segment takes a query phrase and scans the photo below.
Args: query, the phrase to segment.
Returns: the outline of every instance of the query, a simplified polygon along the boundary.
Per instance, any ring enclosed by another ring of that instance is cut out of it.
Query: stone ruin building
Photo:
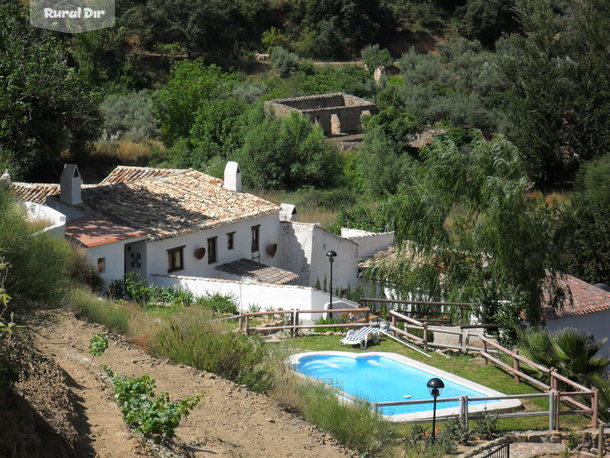
[[[296,111],[309,118],[313,122],[320,125],[326,136],[348,135],[360,132],[361,116],[375,114],[378,110],[375,104],[355,96],[342,93],[333,93],[328,94],[272,100],[265,102],[265,110],[268,115],[273,113],[278,117],[289,116],[291,112]]]

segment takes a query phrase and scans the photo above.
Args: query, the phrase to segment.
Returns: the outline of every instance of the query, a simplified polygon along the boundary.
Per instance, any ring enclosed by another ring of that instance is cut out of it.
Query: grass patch
[[[192,307],[172,316],[153,338],[152,346],[155,353],[169,358],[176,362],[182,363],[203,370],[215,373],[237,383],[246,385],[252,390],[258,392],[267,392],[273,384],[273,374],[269,366],[269,349],[262,340],[254,338],[248,338],[241,334],[230,332],[224,328],[222,323],[211,321],[212,315],[208,310]]]
[[[130,319],[137,310],[137,306],[130,306],[123,304],[119,304],[113,301],[103,299],[93,294],[85,289],[74,289],[71,294],[71,301],[72,307],[77,317],[86,319],[91,322],[103,324],[113,332],[121,334],[128,334]]]
[[[350,404],[341,402],[332,390],[321,384],[315,383],[301,383],[296,386],[304,399],[302,411],[304,418],[308,421],[329,432],[342,443],[348,447],[363,454],[378,455],[391,438],[392,434],[390,424],[379,415],[372,412],[369,404],[364,402]]]

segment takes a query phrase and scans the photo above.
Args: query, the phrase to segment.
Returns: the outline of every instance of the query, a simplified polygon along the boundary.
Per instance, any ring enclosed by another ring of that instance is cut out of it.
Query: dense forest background
[[[514,320],[522,310],[536,318],[549,269],[572,274],[592,283],[610,283],[610,161],[608,146],[610,16],[603,0],[197,0],[117,0],[115,28],[71,35],[31,28],[23,2],[4,1],[0,7],[0,166],[8,168],[14,179],[56,182],[65,161],[77,161],[87,180],[98,181],[116,164],[191,167],[220,177],[227,159],[241,163],[246,187],[270,199],[295,201],[331,230],[347,225],[372,230],[396,230],[399,240],[414,242],[421,262],[378,275],[430,296],[496,303],[498,299],[511,299],[514,311],[491,309],[490,321]],[[364,120],[364,142],[359,151],[342,151],[317,128],[299,115],[280,120],[266,117],[261,106],[265,100],[338,91],[375,101],[381,112]],[[412,147],[412,139],[431,128],[444,132],[423,148]],[[384,65],[387,75],[375,82],[372,70]],[[270,62],[260,62],[257,53],[270,53]]]

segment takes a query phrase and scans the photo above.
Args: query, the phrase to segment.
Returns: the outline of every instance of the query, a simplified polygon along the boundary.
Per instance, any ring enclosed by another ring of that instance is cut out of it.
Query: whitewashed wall
[[[394,232],[386,232],[378,233],[349,228],[341,228],[341,235],[342,237],[353,241],[358,244],[358,258],[360,259],[368,257],[378,252],[386,249],[393,245],[394,241]]]
[[[65,233],[66,219],[65,215],[47,206],[31,202],[22,202],[27,212],[28,219],[33,222],[40,221],[48,221],[50,224],[40,232],[46,232],[53,236],[63,237]]]
[[[105,272],[99,273],[106,285],[115,280],[123,279],[125,266],[124,263],[124,247],[127,242],[131,242],[134,240],[125,240],[89,248],[86,249],[87,256],[96,270],[97,268],[97,260],[100,258],[105,258]]]
[[[606,354],[610,358],[610,310],[609,310],[582,315],[566,317],[547,321],[546,325],[549,330],[554,331],[570,327],[574,328],[593,335],[597,339],[607,338],[608,340],[602,349],[601,352]]]
[[[329,283],[330,266],[326,253],[330,250],[334,250],[337,254],[333,266],[333,288],[355,288],[357,280],[357,271],[358,247],[356,243],[350,240],[334,235],[315,223],[280,222],[280,241],[278,253],[279,263],[278,267],[300,274],[299,284],[307,286],[314,286],[318,280],[322,286]]]
[[[251,305],[259,306],[262,311],[299,309],[304,310],[328,310],[329,294],[309,287],[290,285],[279,285],[260,283],[241,282],[217,279],[192,277],[179,275],[151,275],[151,282],[159,286],[178,288],[189,290],[197,297],[217,293],[228,295],[232,295],[243,313],[249,311]],[[342,299],[333,301],[333,308],[360,308],[357,303]],[[321,313],[314,314],[304,314],[303,319],[316,320],[325,315]]]
[[[269,244],[279,242],[279,217],[276,213],[266,216],[219,227],[207,230],[203,232],[187,234],[175,238],[147,243],[147,269],[148,275],[168,273],[168,259],[167,250],[184,245],[184,269],[175,273],[179,275],[203,277],[208,278],[218,278],[223,274],[215,269],[216,266],[243,258],[252,259],[251,246],[251,226],[260,225],[259,239],[260,255],[260,262],[273,266],[278,266],[278,252],[273,258],[267,255],[266,249]],[[208,264],[207,238],[217,236],[217,251],[218,261],[213,264]],[[227,244],[227,236],[228,232],[235,232],[234,241],[234,249],[228,251]],[[197,248],[206,248],[206,253],[202,259],[197,259],[194,254]]]

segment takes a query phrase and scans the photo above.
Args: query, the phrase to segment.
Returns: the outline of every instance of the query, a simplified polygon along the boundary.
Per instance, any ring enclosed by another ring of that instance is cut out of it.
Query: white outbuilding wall
[[[578,329],[586,333],[591,334],[598,340],[604,338],[608,339],[601,351],[610,357],[610,309],[605,311],[595,312],[582,315],[564,317],[552,320],[547,320],[546,326],[549,330],[554,331],[569,327]]]
[[[355,288],[357,280],[357,270],[358,248],[357,244],[350,240],[334,235],[315,223],[280,222],[280,241],[278,251],[279,267],[291,271],[300,275],[299,284],[306,286],[313,286],[319,281],[320,286],[328,285],[329,281],[330,267],[326,253],[330,250],[334,250],[337,254],[333,264],[333,289],[338,288],[344,289],[348,287]]]
[[[262,283],[245,282],[217,279],[192,277],[177,275],[151,275],[151,282],[159,286],[177,288],[188,290],[198,297],[216,293],[233,296],[241,312],[248,312],[251,306],[257,306],[263,311],[300,309],[298,310],[328,310],[329,294],[309,287],[290,285],[278,285]],[[343,299],[337,300],[333,299],[333,308],[360,308],[357,303]],[[313,314],[303,314],[301,318],[315,321],[324,316],[324,312]]]
[[[50,224],[41,231],[48,233],[53,236],[59,237],[63,237],[65,233],[66,219],[65,215],[45,205],[32,202],[22,202],[22,205],[26,208],[28,220],[35,222],[38,221],[44,221]]]
[[[349,228],[341,228],[341,237],[354,241],[358,246],[358,258],[361,259],[371,256],[378,252],[389,248],[394,242],[394,232],[381,232],[379,233]]]

